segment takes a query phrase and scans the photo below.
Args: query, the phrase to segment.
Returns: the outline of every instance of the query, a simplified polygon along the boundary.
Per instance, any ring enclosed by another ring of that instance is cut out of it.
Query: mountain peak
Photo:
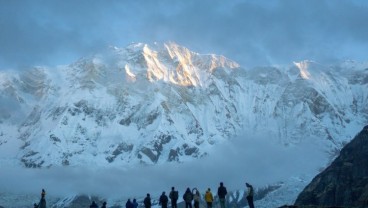
[[[213,71],[219,68],[231,69],[240,67],[238,64],[222,56],[210,54],[211,55],[204,54],[200,54],[193,52],[188,49],[173,42],[162,43],[164,44],[154,43],[153,45],[143,44],[142,53],[144,59],[147,79],[152,82],[160,80],[177,85],[184,86],[205,86],[207,81],[211,75]]]
[[[182,86],[204,86],[208,85],[207,81],[215,70],[221,68],[228,72],[235,68],[241,67],[235,62],[220,55],[208,54],[201,54],[193,52],[188,49],[173,42],[159,43],[152,43],[154,44],[134,43],[129,45],[125,48],[111,47],[112,53],[102,55],[100,54],[95,56],[92,60],[88,60],[92,65],[96,64],[101,65],[109,65],[109,68],[116,68],[125,71],[125,77],[130,81],[147,80],[151,82],[161,81]]]
[[[298,68],[300,77],[307,80],[312,78],[314,73],[315,73],[314,71],[318,72],[318,73],[322,70],[320,69],[324,69],[325,67],[318,63],[314,61],[308,60],[302,60],[304,61],[297,62],[293,62],[296,67]]]

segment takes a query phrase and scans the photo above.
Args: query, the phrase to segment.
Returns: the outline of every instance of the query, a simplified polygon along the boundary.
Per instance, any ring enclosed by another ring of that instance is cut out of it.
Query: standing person
[[[101,208],[107,208],[107,203],[105,202],[104,201]]]
[[[254,194],[254,191],[253,186],[248,183],[246,183],[247,191],[247,195],[246,197],[248,204],[250,208],[254,208],[253,198]]]
[[[199,208],[200,200],[200,194],[197,188],[194,188],[192,191],[194,203],[194,208]]]
[[[207,208],[212,208],[213,198],[213,196],[211,192],[210,188],[208,188],[205,194],[205,197],[204,197],[207,204]]]
[[[163,192],[159,199],[159,206],[160,204],[162,208],[167,208],[168,202],[168,198],[165,193],[166,192]]]
[[[220,182],[220,186],[218,188],[218,192],[217,194],[219,198],[220,202],[220,204],[221,208],[225,208],[225,198],[227,194],[227,192],[226,188],[223,184],[223,182]]]
[[[173,186],[171,189],[171,191],[169,195],[169,197],[171,201],[171,207],[173,208],[177,208],[177,204],[178,196],[179,196],[178,191],[177,192]]]
[[[38,208],[46,208],[46,202],[45,197],[46,193],[44,189],[42,189],[41,194],[41,199],[38,205]]]
[[[133,204],[129,198],[126,203],[126,208],[133,208]]]
[[[36,203],[34,203],[34,208],[38,208],[38,204]]]
[[[138,204],[135,198],[133,200],[133,208],[138,208]]]
[[[38,206],[40,208],[46,208],[46,202],[45,198],[41,198],[40,202]]]
[[[90,208],[98,208],[98,206],[95,201],[92,201],[92,205],[91,203]]]
[[[42,188],[41,194],[41,198],[44,198],[46,194],[45,190],[43,189]]]
[[[185,202],[186,208],[192,208],[192,204],[193,196],[192,191],[191,193],[190,188],[187,188],[183,196],[183,198]]]
[[[148,192],[147,195],[144,200],[144,204],[145,208],[151,208],[151,204],[152,206],[151,201],[150,195]]]

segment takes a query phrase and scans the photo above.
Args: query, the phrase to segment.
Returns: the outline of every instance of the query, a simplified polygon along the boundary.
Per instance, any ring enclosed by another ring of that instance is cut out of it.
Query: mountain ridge
[[[14,156],[24,167],[49,167],[55,165],[67,165],[76,166],[85,164],[117,166],[126,165],[163,163],[169,161],[182,162],[207,155],[213,145],[223,142],[242,131],[251,132],[266,132],[284,145],[296,145],[304,138],[325,138],[320,141],[331,154],[342,147],[368,119],[368,95],[364,90],[368,82],[367,70],[358,64],[351,63],[333,68],[310,61],[295,63],[289,68],[262,67],[251,70],[244,69],[237,63],[222,56],[198,54],[174,43],[163,44],[133,44],[123,49],[114,47],[107,54],[98,54],[89,58],[83,58],[67,66],[61,66],[56,69],[40,67],[15,75],[1,74],[1,95],[4,100],[14,105],[7,106],[1,118],[0,148],[15,141],[22,144]],[[22,125],[17,125],[12,119],[22,121]],[[350,66],[350,71],[342,69]]]

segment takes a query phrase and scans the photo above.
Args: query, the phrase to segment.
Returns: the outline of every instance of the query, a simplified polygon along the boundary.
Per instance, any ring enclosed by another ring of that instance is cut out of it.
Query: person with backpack
[[[205,194],[205,197],[204,198],[206,202],[207,206],[207,208],[212,208],[212,204],[214,199],[213,200],[213,196],[211,192],[210,188],[208,188]]]
[[[223,182],[220,182],[220,186],[218,188],[218,192],[217,194],[219,198],[221,208],[225,208],[225,198],[227,194],[227,190],[225,186],[224,187]]]
[[[192,191],[193,198],[194,202],[194,208],[199,208],[200,200],[200,194],[197,188],[194,188]]]
[[[249,206],[249,208],[254,208],[253,198],[254,194],[254,191],[253,186],[248,183],[246,183],[247,190],[247,194],[246,198]]]
[[[193,196],[192,191],[191,193],[190,188],[187,188],[183,196],[183,200],[185,201],[185,208],[192,208],[192,204]]]
[[[169,197],[171,201],[171,207],[173,208],[177,208],[177,204],[178,196],[179,196],[178,191],[177,192],[173,186],[171,189],[171,191],[169,195]]]
[[[152,205],[150,195],[148,192],[147,195],[144,200],[144,204],[145,208],[151,208]]]
[[[168,198],[165,193],[166,192],[163,192],[159,199],[159,206],[160,204],[162,208],[167,208],[168,202]]]

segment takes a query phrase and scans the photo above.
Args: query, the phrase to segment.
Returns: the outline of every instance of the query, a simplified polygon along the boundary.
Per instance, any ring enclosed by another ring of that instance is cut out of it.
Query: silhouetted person
[[[160,204],[162,208],[167,208],[168,202],[168,198],[165,194],[165,192],[163,192],[159,199],[159,204]]]
[[[107,203],[105,202],[104,201],[101,207],[102,208],[107,208]]]
[[[254,208],[253,198],[254,194],[254,191],[253,186],[248,183],[246,183],[247,190],[247,194],[246,198],[249,206],[249,208]]]
[[[44,189],[42,189],[41,194],[41,198],[45,198],[46,193]]]
[[[152,205],[151,202],[150,194],[148,192],[147,195],[144,200],[144,204],[145,208],[151,208]]]
[[[200,194],[199,192],[195,187],[192,191],[194,203],[194,208],[199,208],[200,200]]]
[[[192,208],[192,204],[193,196],[192,191],[191,193],[190,188],[187,188],[183,196],[183,200],[185,201],[186,208]]]
[[[41,193],[41,197],[40,201],[38,205],[38,208],[46,208],[46,202],[45,197],[46,193],[44,189],[42,189]]]
[[[171,207],[173,208],[177,208],[177,201],[179,196],[178,191],[177,192],[173,186],[169,195],[170,201],[171,199]]]
[[[98,208],[98,206],[95,201],[92,201],[92,205],[91,203],[90,208]]]
[[[226,188],[223,184],[223,182],[221,182],[219,187],[218,188],[218,192],[217,194],[219,198],[220,202],[220,204],[221,208],[225,208],[225,198],[227,194],[227,192]]]
[[[126,203],[126,208],[134,208],[133,204],[129,198]]]
[[[204,197],[207,204],[207,208],[212,208],[212,204],[214,199],[213,200],[213,196],[209,187],[205,194],[205,197]]]
[[[38,208],[38,204],[34,203],[34,208]]]
[[[133,208],[137,208],[138,206],[138,204],[135,198],[134,197],[132,204],[133,202]]]
[[[46,202],[45,198],[41,198],[40,202],[38,206],[38,208],[46,208]]]

